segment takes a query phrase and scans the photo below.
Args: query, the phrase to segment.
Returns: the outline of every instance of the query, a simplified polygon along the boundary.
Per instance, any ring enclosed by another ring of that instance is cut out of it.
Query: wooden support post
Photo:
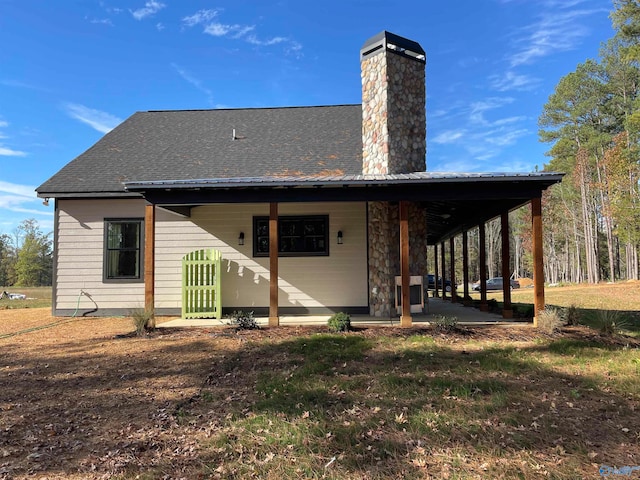
[[[270,297],[269,320],[268,322],[269,326],[279,326],[278,299],[278,238],[278,205],[275,201],[270,204],[269,233],[269,247],[270,281]]]
[[[410,303],[410,283],[409,260],[409,206],[407,201],[400,201],[399,207],[400,227],[400,256],[401,278],[402,312],[400,321],[401,327],[412,327],[412,321]]]
[[[510,258],[509,225],[508,212],[503,212],[501,216],[502,255],[502,267],[503,289],[503,305],[502,314],[503,318],[508,319],[513,318],[513,312],[511,300],[511,281]]]
[[[480,303],[480,310],[486,312],[489,310],[488,306],[486,284],[487,276],[486,253],[486,237],[485,224],[484,222],[479,225],[479,255],[480,291],[481,296]]]
[[[451,292],[451,302],[454,303],[457,301],[456,283],[455,268],[455,238],[452,236],[449,240],[450,254],[450,270]]]
[[[446,298],[446,281],[445,277],[446,267],[445,256],[446,258],[445,249],[445,243],[441,241],[441,267],[442,275],[441,280],[442,298],[443,302]]]
[[[538,315],[545,309],[543,255],[542,211],[541,198],[538,197],[531,200],[532,220],[532,242],[534,297],[534,326],[538,326]]]
[[[438,281],[439,276],[438,257],[438,247],[436,243],[433,247],[434,253],[434,271],[435,269],[434,276],[434,297],[439,297],[439,286],[440,288]]]
[[[469,266],[468,237],[468,233],[466,229],[462,233],[463,264],[463,304],[466,306],[470,306],[471,304],[469,292]]]
[[[155,205],[148,203],[145,207],[145,212],[144,253],[144,273],[145,295],[145,310],[149,312],[153,312],[155,307]],[[155,328],[155,314],[152,318],[146,326],[150,328]]]

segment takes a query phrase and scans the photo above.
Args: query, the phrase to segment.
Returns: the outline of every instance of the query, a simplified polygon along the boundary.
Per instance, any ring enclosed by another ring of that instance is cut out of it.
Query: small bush
[[[230,323],[235,326],[237,330],[246,330],[261,329],[254,317],[252,312],[234,311],[230,316]]]
[[[562,317],[557,309],[547,307],[538,314],[537,319],[537,325],[539,329],[543,332],[548,334],[552,334],[558,332],[564,324]]]
[[[147,332],[155,329],[155,314],[153,309],[143,308],[137,308],[132,311],[130,315],[133,320],[134,325],[137,336],[142,336]]]
[[[567,325],[578,325],[580,322],[580,315],[578,310],[574,303],[564,310],[563,313],[564,320]]]
[[[351,328],[351,323],[349,314],[342,312],[338,312],[330,317],[328,321],[329,330],[332,332],[340,332],[349,331]]]
[[[458,327],[458,320],[456,316],[436,315],[433,321],[433,324],[436,330],[443,332],[451,332],[455,331]]]
[[[625,329],[629,327],[629,323],[619,312],[610,310],[598,310],[596,318],[596,323],[599,327],[601,333],[605,335],[613,335],[619,333],[621,329]]]

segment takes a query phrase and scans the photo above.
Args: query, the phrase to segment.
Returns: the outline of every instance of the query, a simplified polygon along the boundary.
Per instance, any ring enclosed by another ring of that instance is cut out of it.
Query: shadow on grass
[[[597,475],[596,462],[612,465],[639,464],[640,449],[634,436],[640,432],[638,378],[618,379],[611,366],[623,359],[621,350],[592,340],[572,338],[533,342],[524,346],[469,343],[434,341],[425,330],[410,330],[403,336],[368,335],[363,331],[342,335],[302,333],[294,338],[269,338],[268,332],[220,337],[93,340],[59,345],[68,355],[57,355],[55,347],[27,352],[16,345],[4,345],[0,358],[4,370],[12,375],[0,378],[1,448],[20,460],[9,474],[81,472],[88,478],[110,475],[122,478],[200,475],[227,478],[422,478],[456,472],[457,477],[540,477],[540,464],[554,478],[581,478]],[[43,451],[50,455],[50,464],[30,462],[27,456]],[[122,342],[129,348],[117,353],[109,351],[110,341]],[[63,464],[63,458],[73,456],[72,463]],[[582,363],[596,364],[582,370]]]

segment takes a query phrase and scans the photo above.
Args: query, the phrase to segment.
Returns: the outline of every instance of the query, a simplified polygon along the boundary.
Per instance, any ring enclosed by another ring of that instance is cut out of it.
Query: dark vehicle
[[[503,290],[503,277],[495,277],[487,280],[486,287],[487,291],[492,290]],[[521,287],[518,281],[511,279],[510,282],[510,289],[516,289]],[[480,282],[473,284],[473,291],[480,291]]]
[[[434,290],[435,290],[436,286],[435,285],[435,275],[433,274],[428,274],[427,277],[427,289]],[[451,290],[451,281],[449,280],[445,280],[445,290],[448,292],[452,291]],[[442,279],[440,276],[438,279],[438,289],[442,289]]]

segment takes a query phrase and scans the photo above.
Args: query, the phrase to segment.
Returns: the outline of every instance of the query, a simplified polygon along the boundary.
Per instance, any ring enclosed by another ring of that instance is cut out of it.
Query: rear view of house
[[[126,314],[137,307],[152,306],[158,314],[184,314],[187,305],[212,304],[206,315],[219,316],[222,311],[247,310],[269,315],[272,324],[276,324],[280,313],[301,314],[341,311],[387,317],[393,314],[396,276],[402,278],[403,324],[410,325],[409,277],[427,278],[426,247],[541,196],[542,191],[562,178],[557,174],[443,174],[426,172],[425,52],[418,43],[384,31],[366,41],[360,52],[363,104],[282,108],[137,112],[36,189],[40,197],[55,199],[55,259],[53,313],[62,316],[89,310],[96,315]]]

